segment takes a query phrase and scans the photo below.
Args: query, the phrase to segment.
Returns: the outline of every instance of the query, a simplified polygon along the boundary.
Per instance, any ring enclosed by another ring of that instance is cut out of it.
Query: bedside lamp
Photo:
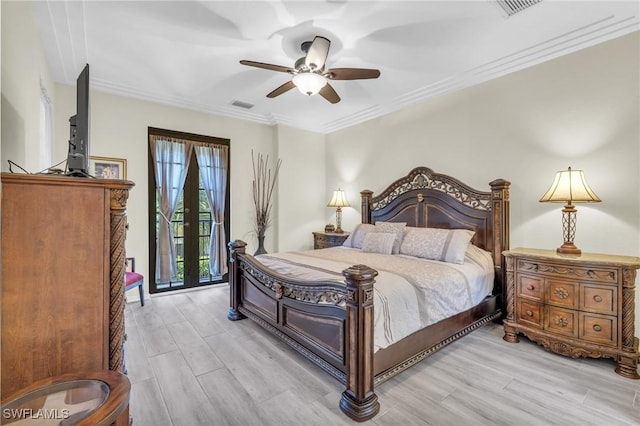
[[[349,207],[350,205],[346,198],[344,191],[340,189],[334,191],[332,198],[326,207],[337,207],[336,214],[336,226],[335,233],[344,233],[341,227],[341,218],[342,214],[341,209],[343,207]]]
[[[576,247],[573,241],[575,236],[576,226],[576,216],[577,210],[572,203],[587,202],[599,202],[601,201],[595,194],[587,184],[582,170],[573,170],[569,166],[567,170],[557,172],[554,181],[549,189],[542,197],[539,202],[564,202],[566,204],[562,211],[562,216],[564,244],[556,250],[558,253],[566,254],[581,255],[581,250]]]

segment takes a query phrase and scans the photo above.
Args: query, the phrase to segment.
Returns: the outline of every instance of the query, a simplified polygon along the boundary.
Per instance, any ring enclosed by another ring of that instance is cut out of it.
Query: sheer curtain
[[[209,268],[212,276],[220,276],[228,272],[226,248],[225,246],[226,238],[224,227],[225,201],[227,182],[228,158],[228,147],[223,145],[207,145],[195,145],[196,156],[198,163],[199,171],[213,218],[209,242]]]
[[[186,144],[165,137],[150,135],[151,152],[155,166],[156,189],[158,194],[160,219],[158,225],[158,238],[156,256],[156,282],[167,282],[175,278],[177,273],[176,256],[176,248],[173,242],[173,232],[171,224],[171,220],[174,214],[183,189],[191,154],[192,144]]]

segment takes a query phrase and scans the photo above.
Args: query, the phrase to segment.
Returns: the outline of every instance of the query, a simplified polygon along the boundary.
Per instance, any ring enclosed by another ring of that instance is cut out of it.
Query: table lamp
[[[591,202],[599,202],[601,201],[590,188],[586,181],[582,170],[573,170],[568,166],[568,170],[560,171],[556,173],[555,179],[548,191],[542,197],[539,202],[564,202],[566,204],[562,210],[562,216],[564,244],[555,251],[562,254],[581,255],[581,250],[576,247],[574,242],[576,227],[576,216],[577,210],[572,203]]]
[[[336,207],[336,226],[335,233],[344,233],[341,227],[341,218],[342,214],[341,207],[349,207],[350,205],[343,190],[339,189],[333,192],[332,198],[326,207]]]

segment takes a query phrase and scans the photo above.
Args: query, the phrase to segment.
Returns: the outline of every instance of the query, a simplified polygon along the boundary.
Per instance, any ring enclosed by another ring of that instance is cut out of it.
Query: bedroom
[[[325,207],[332,191],[341,186],[347,193],[352,207],[359,204],[358,193],[364,188],[380,191],[389,180],[421,165],[455,176],[464,176],[467,182],[483,188],[490,180],[500,176],[511,181],[511,246],[554,248],[561,243],[560,206],[538,203],[556,171],[571,166],[584,169],[591,187],[604,201],[598,205],[581,205],[576,242],[584,251],[638,256],[640,227],[638,96],[638,32],[633,33],[512,74],[326,135],[282,125],[269,126],[96,92],[92,100],[93,154],[129,159],[128,178],[137,183],[128,207],[131,225],[126,250],[137,258],[140,270],[147,271],[147,173],[145,165],[147,152],[145,142],[148,125],[229,138],[236,143],[232,157],[232,169],[237,171],[249,168],[251,148],[279,155],[285,165],[279,184],[274,224],[267,236],[267,251],[312,248],[311,233],[334,221],[334,210]],[[62,158],[66,152],[67,129],[65,124],[74,103],[74,87],[52,83],[34,25],[24,4],[2,2],[2,171],[8,158],[36,169],[32,163],[39,114],[30,99],[39,86],[40,75],[55,97],[55,158]],[[255,245],[251,235],[251,201],[249,177],[239,174],[234,176],[232,237],[244,239]],[[343,227],[350,231],[359,221],[359,208],[344,209]],[[450,161],[452,151],[459,160]]]

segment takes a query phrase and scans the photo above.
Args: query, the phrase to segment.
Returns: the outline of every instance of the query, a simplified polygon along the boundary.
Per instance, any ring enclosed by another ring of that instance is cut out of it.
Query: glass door
[[[155,214],[149,219],[153,221],[153,235],[150,235],[150,271],[153,278],[150,282],[150,293],[154,293],[221,283],[228,281],[228,272],[220,276],[211,275],[209,265],[210,257],[209,252],[209,243],[214,217],[210,209],[206,194],[199,171],[195,151],[192,151],[184,186],[175,212],[170,221],[173,234],[173,242],[176,253],[176,276],[169,280],[162,281],[157,278],[155,272],[157,235],[160,222],[163,219],[160,212],[158,195],[155,189],[155,178],[151,170],[150,175],[150,205],[155,206]],[[229,178],[227,178],[224,227],[226,232],[228,244],[229,232]],[[223,249],[227,250],[226,243]]]

